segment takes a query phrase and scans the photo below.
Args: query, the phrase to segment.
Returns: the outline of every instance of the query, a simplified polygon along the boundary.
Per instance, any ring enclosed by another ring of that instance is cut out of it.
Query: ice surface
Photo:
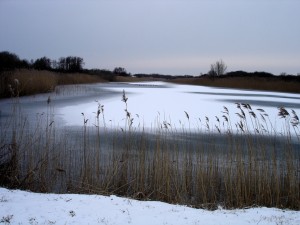
[[[157,128],[165,122],[170,124],[173,128],[197,130],[205,126],[206,122],[206,115],[209,119],[209,124],[212,128],[223,123],[224,106],[228,108],[232,127],[235,128],[235,124],[240,121],[239,117],[235,114],[240,112],[235,103],[249,103],[252,107],[253,111],[259,116],[258,108],[264,109],[269,116],[270,121],[277,126],[278,130],[284,129],[285,124],[283,120],[278,117],[278,107],[284,106],[289,110],[294,109],[299,117],[300,101],[300,95],[284,93],[234,89],[209,87],[189,85],[180,85],[163,82],[145,82],[141,83],[104,83],[85,85],[71,85],[58,87],[55,93],[24,97],[19,99],[23,111],[29,115],[46,112],[50,109],[47,100],[50,95],[51,101],[51,111],[60,122],[56,124],[71,126],[83,126],[83,119],[88,119],[87,126],[93,126],[96,122],[96,113],[98,108],[98,104],[104,105],[104,113],[101,117],[100,125],[111,127],[124,127],[126,123],[125,103],[121,101],[124,90],[128,98],[127,105],[127,109],[131,116],[134,127]],[[9,100],[0,100],[1,113],[2,117],[7,116],[10,105]],[[220,119],[220,124],[217,123],[215,115]]]
[[[128,97],[127,106],[133,120],[133,127],[141,123],[144,127],[151,128],[156,127],[160,123],[166,122],[177,128],[194,129],[198,129],[203,126],[206,115],[210,120],[212,128],[216,122],[215,116],[222,118],[224,105],[229,109],[232,126],[240,120],[235,113],[239,111],[234,103],[249,103],[257,114],[256,108],[262,108],[268,113],[270,120],[280,126],[280,121],[278,117],[278,107],[284,106],[297,112],[300,107],[300,94],[291,94],[271,92],[253,91],[240,90],[188,85],[178,85],[162,82],[146,82],[142,83],[124,83],[110,87],[108,85],[102,88],[115,94],[112,96],[98,96],[88,101],[78,102],[78,104],[64,107],[59,107],[58,111],[67,125],[83,125],[81,113],[84,113],[85,117],[89,119],[91,126],[95,120],[95,113],[97,110],[97,104],[95,100],[99,101],[104,107],[105,122],[111,126],[124,126],[126,122],[125,105],[121,100],[123,89]],[[187,117],[185,112],[188,112],[189,120]]]

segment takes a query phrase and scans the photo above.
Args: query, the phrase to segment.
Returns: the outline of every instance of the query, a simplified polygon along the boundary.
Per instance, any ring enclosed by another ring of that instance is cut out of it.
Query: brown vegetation
[[[300,202],[299,118],[294,111],[289,112],[283,108],[279,108],[279,114],[285,125],[283,130],[275,130],[264,109],[252,110],[248,104],[238,104],[240,123],[230,124],[229,114],[225,106],[222,120],[217,118],[218,124],[212,129],[208,118],[195,134],[189,129],[182,130],[172,127],[166,122],[157,122],[157,129],[151,133],[147,133],[142,127],[134,127],[134,122],[127,110],[127,98],[124,91],[123,96],[126,125],[124,129],[108,129],[106,126],[103,106],[98,105],[94,126],[87,126],[88,121],[83,117],[83,125],[81,130],[71,131],[57,128],[52,112],[52,104],[49,100],[47,114],[36,115],[36,124],[29,124],[18,104],[17,98],[13,98],[12,118],[0,123],[0,185],[16,188],[21,188],[42,192],[75,192],[107,194],[116,194],[141,199],[149,199],[189,205],[196,207],[214,209],[219,205],[228,208],[240,208],[254,205],[295,209],[299,210]],[[52,91],[56,85],[99,82],[105,82],[100,76],[84,74],[60,74],[47,71],[17,70],[13,73],[7,73],[2,83],[10,84],[12,96],[17,96]],[[298,83],[266,78],[228,77],[212,79],[207,77],[174,79],[173,82],[212,86],[298,92]],[[118,82],[132,82],[149,80],[149,78],[117,77]],[[238,128],[237,132],[233,131],[234,125]],[[296,136],[292,136],[292,132],[296,132]],[[253,129],[255,133],[248,132]],[[185,112],[188,120],[188,112]]]
[[[21,69],[2,73],[0,77],[0,86],[1,88],[0,93],[0,97],[20,96],[27,95],[42,93],[50,92],[54,90],[57,85],[75,84],[90,83],[108,82],[100,76],[81,73],[62,73],[54,72],[43,70],[35,70]]]
[[[136,82],[151,81],[166,80],[164,79],[160,79],[149,77],[144,77],[140,78],[136,77],[124,76],[116,76],[115,81],[118,82]]]
[[[271,77],[262,77],[258,76],[252,77],[248,76],[242,77],[224,76],[212,78],[208,76],[194,77],[175,77],[173,78],[161,76],[154,77],[150,76],[135,77],[129,76],[116,76],[113,74],[106,74],[102,71],[93,74],[93,72],[87,73],[62,73],[43,70],[39,70],[19,69],[19,70],[3,72],[0,77],[0,97],[9,97],[19,95],[19,96],[50,92],[58,85],[73,84],[92,83],[113,81],[118,82],[130,82],[153,81],[163,81],[172,82],[180,84],[187,84],[208,86],[217,87],[232,88],[247,89],[267,91],[287,92],[292,93],[300,93],[299,84],[300,86],[299,79],[284,79],[275,76]],[[17,87],[15,80],[21,85]]]
[[[300,93],[300,87],[299,89],[300,83],[292,81],[287,81],[280,79],[275,78],[255,77],[226,77],[226,75],[222,77],[217,77],[213,79],[209,77],[185,78],[180,78],[169,81],[171,82],[185,84],[199,85],[217,87],[231,88],[246,89],[258,90],[267,91],[286,92],[293,93]]]
[[[82,129],[70,132],[66,130],[55,127],[55,118],[53,118],[51,102],[49,102],[47,114],[38,115],[36,125],[28,124],[28,120],[23,118],[16,101],[14,108],[15,117],[5,123],[1,123],[0,150],[0,184],[15,188],[22,188],[40,192],[67,192],[109,194],[115,194],[135,198],[157,200],[197,207],[213,209],[220,205],[227,208],[239,208],[255,206],[263,206],[295,209],[299,211],[300,201],[299,119],[294,111],[290,112],[283,108],[279,108],[279,115],[285,125],[283,130],[275,130],[266,112],[262,109],[252,110],[249,104],[238,104],[240,121],[238,124],[231,124],[228,110],[225,106],[223,118],[217,118],[217,126],[213,129],[207,116],[202,127],[195,133],[188,129],[179,130],[165,122],[157,122],[157,129],[148,134],[142,127],[135,127],[130,114],[127,110],[128,99],[124,91],[123,98],[125,112],[124,116],[126,124],[124,129],[110,129],[106,127],[103,106],[95,104],[95,125],[90,127],[83,113]],[[235,125],[239,128],[236,132],[231,128]],[[292,136],[292,132],[296,132],[296,136]],[[186,112],[187,119],[189,120],[188,112]]]

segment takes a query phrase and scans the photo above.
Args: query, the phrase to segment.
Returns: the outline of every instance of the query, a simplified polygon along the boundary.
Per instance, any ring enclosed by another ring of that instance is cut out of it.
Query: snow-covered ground
[[[88,195],[64,194],[40,194],[16,190],[9,190],[4,188],[0,188],[0,224],[13,224],[17,225],[26,224],[53,224],[57,225],[78,224],[87,224],[122,225],[126,224],[135,225],[176,225],[213,225],[228,224],[247,225],[251,224],[260,225],[300,225],[300,211],[282,210],[274,208],[257,208],[230,210],[219,209],[214,211],[190,208],[185,206],[173,205],[160,202],[148,201],[140,201],[112,196]]]

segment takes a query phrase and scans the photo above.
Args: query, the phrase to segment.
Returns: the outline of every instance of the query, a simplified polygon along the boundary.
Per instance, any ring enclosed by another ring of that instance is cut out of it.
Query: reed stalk
[[[13,111],[14,119],[1,124],[0,163],[1,185],[45,192],[66,192],[115,194],[144,200],[148,199],[188,205],[201,208],[215,209],[219,206],[226,208],[241,208],[255,206],[286,208],[299,210],[300,184],[299,120],[295,111],[279,108],[279,118],[283,125],[282,130],[276,130],[263,109],[254,109],[248,104],[237,104],[240,121],[236,124],[232,124],[229,110],[224,106],[223,118],[216,118],[217,123],[215,127],[212,120],[207,117],[196,132],[191,130],[188,112],[184,113],[189,124],[187,130],[183,127],[179,129],[164,121],[157,119],[155,131],[147,132],[134,124],[132,116],[128,111],[128,98],[124,90],[122,99],[125,104],[125,128],[106,128],[102,104],[98,104],[95,123],[92,127],[83,113],[83,125],[81,130],[64,130],[56,127],[52,111],[53,104],[49,101],[47,114],[37,116],[35,124],[30,124],[23,115],[16,99]],[[102,112],[103,124],[99,121]]]

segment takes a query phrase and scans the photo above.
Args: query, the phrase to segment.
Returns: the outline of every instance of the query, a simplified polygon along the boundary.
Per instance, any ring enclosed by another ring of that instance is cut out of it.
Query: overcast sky
[[[210,68],[210,64],[221,59],[227,64],[228,70],[263,71],[279,74],[283,72],[295,74],[300,73],[300,0],[294,0],[93,0],[0,0],[0,51],[9,51],[17,54],[20,58],[35,59],[46,56],[52,59],[57,59],[62,56],[78,56],[84,59],[86,68],[112,69],[118,66],[124,67],[128,72],[135,73],[189,74],[196,75],[207,72]]]

